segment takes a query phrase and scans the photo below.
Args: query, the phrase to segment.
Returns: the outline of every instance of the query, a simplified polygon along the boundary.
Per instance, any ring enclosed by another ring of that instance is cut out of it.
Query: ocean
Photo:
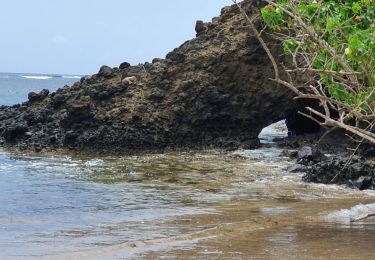
[[[45,74],[16,73],[6,73],[0,72],[0,105],[13,105],[21,103],[27,101],[27,97],[29,92],[38,92],[44,89],[49,89],[50,91],[54,91],[59,88],[65,85],[71,85],[75,82],[79,80],[81,76],[77,75],[67,75]]]

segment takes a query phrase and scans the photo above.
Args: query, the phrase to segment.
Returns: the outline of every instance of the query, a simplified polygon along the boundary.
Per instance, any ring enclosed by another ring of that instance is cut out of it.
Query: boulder
[[[199,34],[205,31],[206,29],[204,22],[202,20],[198,20],[197,22],[196,20],[195,30],[197,34]]]
[[[33,102],[35,101],[42,100],[46,97],[48,96],[49,92],[49,90],[48,89],[44,89],[38,93],[32,92],[28,93],[28,98],[29,102]]]
[[[103,65],[100,69],[97,75],[100,77],[103,77],[108,78],[112,76],[113,70],[111,67],[104,65]]]
[[[300,160],[304,159],[311,160],[313,157],[313,149],[311,147],[307,146],[303,147],[298,151],[297,156],[297,160]]]
[[[131,65],[131,64],[127,62],[124,62],[120,64],[119,69],[122,70],[129,68]]]

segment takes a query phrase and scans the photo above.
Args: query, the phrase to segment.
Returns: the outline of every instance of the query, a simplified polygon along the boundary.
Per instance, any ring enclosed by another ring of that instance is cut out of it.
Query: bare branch
[[[334,127],[338,127],[343,129],[356,135],[364,139],[373,143],[375,143],[375,134],[369,131],[366,131],[362,129],[348,125],[336,120],[329,118],[321,113],[309,107],[307,107],[308,110],[326,120],[326,125],[328,125]]]
[[[293,39],[297,41],[297,50],[289,51],[293,59],[294,69],[286,68],[284,64],[281,64],[287,76],[287,80],[280,79],[280,75],[279,66],[276,61],[268,46],[260,35],[267,33],[264,27],[259,34],[254,22],[259,18],[259,14],[255,14],[251,18],[236,0],[232,0],[246,19],[252,32],[256,36],[269,58],[273,66],[275,78],[270,80],[275,82],[282,86],[286,87],[296,95],[293,99],[310,99],[318,101],[324,112],[318,111],[310,107],[306,109],[312,114],[298,112],[321,125],[330,128],[341,128],[361,139],[360,144],[365,140],[375,144],[375,134],[371,131],[375,123],[375,101],[373,101],[375,93],[375,87],[371,88],[358,80],[358,76],[369,78],[364,73],[373,73],[373,69],[365,67],[365,72],[354,71],[339,53],[323,38],[327,31],[323,32],[323,36],[319,35],[315,28],[309,25],[309,21],[304,21],[298,10],[287,10],[273,1],[269,0],[264,1],[277,8],[292,18],[295,22],[295,27],[293,31],[287,29],[281,32],[275,32],[270,36],[276,39],[282,41]],[[324,69],[317,69],[313,67],[321,47],[325,49],[329,55],[321,61]],[[333,86],[339,86],[333,91],[343,91],[349,96],[347,97],[332,94],[331,86],[324,85],[321,73],[328,77]],[[309,73],[302,79],[298,78],[298,85],[294,84],[293,80],[295,76],[301,75],[301,73]],[[332,64],[338,64],[344,69],[337,71],[333,69]],[[312,43],[308,48],[304,47],[302,43],[308,41]],[[332,116],[332,111],[337,111],[338,118]],[[366,93],[364,98],[359,97],[362,93]],[[320,14],[318,9],[316,15]],[[367,126],[371,126],[369,131]],[[352,98],[349,102],[346,100]],[[370,86],[374,83],[370,82]]]
[[[272,63],[274,69],[275,75],[275,79],[279,79],[279,71],[276,60],[275,59],[272,54],[267,45],[262,38],[259,33],[254,24],[254,22],[259,16],[258,14],[251,18],[249,17],[245,11],[241,6],[236,0],[232,0],[238,7],[248,22],[250,27],[254,34],[257,38],[260,43],[267,54]]]

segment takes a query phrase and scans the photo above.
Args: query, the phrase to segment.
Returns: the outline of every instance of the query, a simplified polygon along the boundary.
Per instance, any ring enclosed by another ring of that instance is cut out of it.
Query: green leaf
[[[354,3],[352,7],[352,11],[356,14],[360,14],[362,10],[361,4],[359,3]]]
[[[284,50],[286,53],[290,53],[293,54],[296,50],[298,46],[298,42],[294,39],[288,39],[284,41],[283,42],[283,46]]]

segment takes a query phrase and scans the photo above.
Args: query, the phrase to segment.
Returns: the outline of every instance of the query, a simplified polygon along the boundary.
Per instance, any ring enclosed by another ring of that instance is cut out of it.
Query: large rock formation
[[[165,147],[235,147],[239,146],[252,147],[258,145],[258,135],[262,128],[277,120],[284,118],[297,109],[297,105],[292,99],[292,93],[270,81],[274,74],[270,61],[257,40],[252,34],[245,20],[235,5],[223,9],[220,16],[212,19],[212,23],[197,23],[197,37],[183,44],[168,54],[165,59],[155,59],[151,63],[131,67],[126,61],[117,68],[102,67],[97,75],[85,77],[71,87],[65,87],[49,94],[46,90],[39,94],[29,93],[29,101],[21,105],[0,108],[0,142],[21,147],[82,148],[158,149]],[[243,6],[250,16],[258,11],[249,1],[244,1]],[[280,47],[265,36],[276,58],[281,52]],[[141,79],[135,84],[129,84],[122,79],[130,76],[136,76]]]

